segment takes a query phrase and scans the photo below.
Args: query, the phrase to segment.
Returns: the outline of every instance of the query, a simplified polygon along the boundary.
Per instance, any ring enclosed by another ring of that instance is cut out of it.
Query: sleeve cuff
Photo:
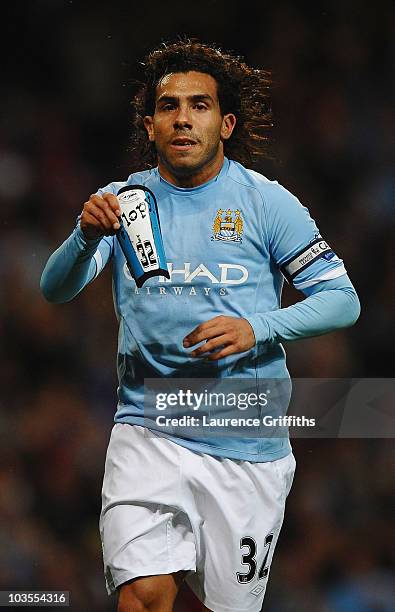
[[[250,324],[253,330],[256,342],[256,345],[259,351],[260,346],[268,342],[270,338],[270,329],[268,324],[263,314],[255,314],[244,317]]]
[[[78,221],[77,225],[74,232],[75,238],[78,245],[81,249],[86,250],[95,250],[101,241],[101,237],[93,239],[87,239],[84,234],[80,226],[80,221]]]

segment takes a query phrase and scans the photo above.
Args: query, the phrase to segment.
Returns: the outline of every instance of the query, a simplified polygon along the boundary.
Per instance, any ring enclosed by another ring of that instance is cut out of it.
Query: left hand
[[[250,324],[246,319],[221,315],[207,321],[199,325],[189,334],[183,339],[183,346],[187,348],[205,340],[204,344],[190,353],[190,357],[200,357],[208,353],[212,353],[206,356],[207,360],[215,361],[221,358],[229,355],[243,352],[253,347],[256,342],[253,330]]]

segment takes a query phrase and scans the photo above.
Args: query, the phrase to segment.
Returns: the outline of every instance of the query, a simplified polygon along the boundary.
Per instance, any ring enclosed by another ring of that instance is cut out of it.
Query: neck
[[[221,170],[224,162],[224,155],[219,156],[209,164],[199,169],[195,169],[188,172],[187,168],[183,173],[170,168],[164,164],[162,160],[158,159],[158,167],[160,175],[168,182],[178,187],[185,188],[191,188],[199,186],[209,181],[217,176]]]

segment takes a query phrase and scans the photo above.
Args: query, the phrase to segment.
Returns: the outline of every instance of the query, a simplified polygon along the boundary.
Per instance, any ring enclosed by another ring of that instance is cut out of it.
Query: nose
[[[189,110],[187,106],[180,106],[179,110],[176,117],[175,116],[174,125],[174,129],[186,129],[184,128],[191,129],[192,125],[191,118]]]

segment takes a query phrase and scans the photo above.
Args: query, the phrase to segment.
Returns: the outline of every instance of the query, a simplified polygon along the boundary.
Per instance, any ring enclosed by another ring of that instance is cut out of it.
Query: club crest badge
[[[213,240],[233,242],[242,242],[243,226],[243,220],[241,216],[241,211],[237,208],[234,212],[230,209],[224,210],[218,208],[213,225],[213,234],[211,238]]]

